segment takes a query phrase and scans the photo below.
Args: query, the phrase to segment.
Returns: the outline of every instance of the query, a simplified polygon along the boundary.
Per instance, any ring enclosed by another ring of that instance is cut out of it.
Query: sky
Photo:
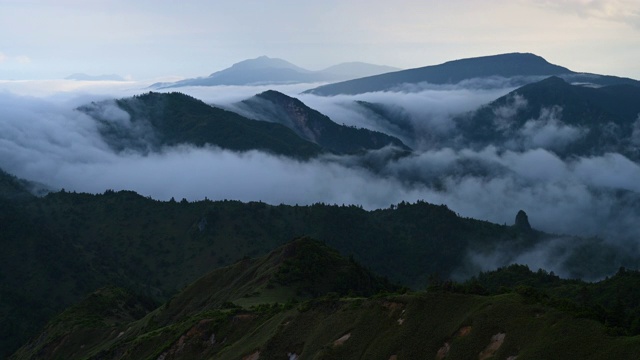
[[[455,59],[511,52],[532,52],[556,64],[578,71],[640,78],[640,0],[508,0],[452,0],[448,1],[388,0],[313,1],[295,0],[174,1],[170,0],[0,0],[0,80],[39,79],[59,79],[78,72],[94,75],[115,74],[134,80],[205,76],[240,61],[264,55],[285,59],[306,69],[319,70],[341,62],[356,61],[407,68],[433,65]]]

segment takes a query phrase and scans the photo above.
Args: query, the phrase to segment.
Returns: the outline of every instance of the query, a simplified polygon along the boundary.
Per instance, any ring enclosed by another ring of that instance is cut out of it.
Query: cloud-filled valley
[[[529,120],[510,143],[468,148],[459,138],[453,118],[470,112],[512,91],[513,87],[450,87],[427,87],[410,92],[382,92],[351,96],[322,97],[296,94],[305,89],[302,85],[289,85],[276,88],[327,115],[336,122],[396,134],[416,151],[400,157],[392,147],[371,151],[363,155],[324,155],[305,161],[254,151],[238,153],[210,146],[200,147],[177,145],[146,153],[130,150],[116,151],[106,143],[100,133],[100,124],[91,117],[74,109],[90,102],[142,93],[143,89],[115,89],[109,94],[92,95],[86,90],[34,97],[19,95],[5,90],[0,95],[0,168],[20,177],[58,189],[82,192],[101,193],[108,189],[127,189],[161,200],[235,199],[245,201],[262,201],[273,204],[311,204],[317,202],[360,205],[368,209],[385,208],[400,202],[422,200],[447,206],[461,215],[511,225],[518,210],[526,210],[533,227],[550,233],[600,237],[630,253],[638,254],[636,225],[640,209],[640,165],[617,153],[562,158],[552,151],[582,136],[586,130],[562,123],[562,109],[552,108]],[[232,109],[234,103],[263,91],[268,87],[194,87],[179,90],[208,102]],[[516,261],[544,265],[562,275],[563,269],[551,262],[543,248],[517,254],[488,250],[471,261],[479,264],[490,261],[494,267]],[[363,103],[382,105],[385,111],[395,112],[413,131],[371,115],[370,108],[363,108]],[[115,108],[106,109],[106,116],[116,121],[127,123],[127,114]],[[514,109],[504,108],[494,115],[496,121],[510,117]],[[514,99],[513,107],[523,106],[527,99]]]

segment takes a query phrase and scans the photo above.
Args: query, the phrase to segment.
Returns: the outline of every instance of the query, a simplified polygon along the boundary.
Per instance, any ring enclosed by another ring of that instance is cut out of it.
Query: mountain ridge
[[[162,89],[189,86],[247,85],[308,83],[334,81],[349,79],[398,70],[392,67],[358,62],[342,63],[317,71],[307,70],[282,59],[262,56],[254,59],[248,59],[234,64],[230,67],[213,73],[206,77],[187,79],[171,83],[158,83],[151,85],[151,88]]]
[[[183,144],[198,146],[213,145],[234,151],[262,150],[276,154],[305,159],[318,155],[320,151],[319,146],[302,139],[291,130],[283,125],[248,119],[236,113],[212,106],[190,96],[180,93],[158,93],[151,92],[134,97],[88,104],[77,109],[91,116],[101,124],[100,131],[102,136],[115,151],[134,150],[145,153],[158,150],[162,147]]]
[[[313,142],[334,153],[354,153],[363,151],[380,149],[386,146],[394,146],[404,151],[412,150],[400,140],[384,133],[361,128],[356,128],[338,124],[325,115],[307,106],[300,100],[273,90],[268,90],[234,105],[234,107],[248,113],[251,117],[284,125],[296,132],[301,138]]]
[[[540,56],[530,53],[509,53],[503,54],[462,59],[449,61],[441,64],[403,70],[391,73],[377,75],[320,86],[306,91],[304,93],[326,96],[332,96],[340,94],[347,94],[351,95],[379,91],[402,91],[402,85],[417,85],[424,83],[439,85],[452,84],[458,84],[465,80],[478,79],[490,77],[515,78],[515,84],[522,85],[551,76],[562,76],[575,82],[583,82],[606,85],[625,83],[640,86],[640,82],[632,79],[586,73],[578,73],[561,66],[552,64]]]
[[[375,278],[352,261],[341,257],[333,250],[308,238],[300,238],[256,259],[243,259],[230,266],[216,270],[197,280],[159,307],[151,310],[151,303],[126,291],[111,287],[100,289],[49,322],[40,334],[16,352],[10,359],[68,358],[99,359],[204,359],[313,358],[322,359],[381,358],[511,358],[534,359],[560,357],[567,359],[633,358],[640,355],[640,337],[624,336],[620,331],[618,305],[593,305],[593,313],[584,313],[579,302],[587,297],[577,295],[577,301],[569,300],[576,295],[550,297],[544,292],[558,286],[559,281],[554,275],[543,272],[533,273],[519,265],[499,270],[464,284],[433,282],[427,291],[413,292],[382,285],[369,290],[380,290],[374,297],[352,291],[363,284],[362,277]],[[580,288],[575,294],[588,294],[599,286],[609,292],[618,285],[631,289],[640,279],[640,273],[621,271],[615,276],[615,284],[600,283],[594,285],[560,280],[560,286]],[[295,273],[295,279],[317,287],[316,278],[332,285],[322,288],[314,297],[306,298],[280,281],[270,281]],[[545,285],[537,288],[512,284],[514,275],[520,281],[540,281]],[[481,284],[489,282],[507,285],[490,294]],[[346,278],[341,293],[328,292]],[[353,277],[340,275],[335,267],[346,267],[346,274],[360,274]],[[325,265],[311,268],[307,264],[310,259],[313,265]]]

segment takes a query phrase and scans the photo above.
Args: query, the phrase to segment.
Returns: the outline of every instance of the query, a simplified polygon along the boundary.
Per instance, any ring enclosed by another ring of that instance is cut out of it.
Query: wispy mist
[[[93,100],[103,100],[106,96],[76,93],[62,97],[50,96],[38,98],[19,95],[4,91],[0,96],[0,167],[20,177],[71,191],[100,193],[108,189],[129,189],[157,199],[236,199],[246,201],[260,200],[273,204],[308,204],[319,202],[342,204],[359,204],[368,209],[383,208],[401,201],[425,200],[437,204],[444,203],[462,216],[511,225],[518,210],[525,209],[533,227],[551,233],[599,237],[632,253],[637,253],[638,234],[637,221],[640,217],[640,166],[622,155],[613,153],[591,157],[558,158],[551,150],[582,134],[583,130],[565,127],[558,119],[559,109],[551,109],[540,118],[531,119],[515,139],[520,144],[509,149],[490,146],[478,149],[424,146],[412,155],[398,158],[390,148],[371,152],[363,157],[330,155],[303,162],[255,151],[240,154],[212,147],[196,148],[184,145],[144,154],[136,151],[115,151],[101,139],[98,122],[73,108]],[[508,92],[510,88],[488,90],[450,89],[421,91],[412,93],[371,93],[357,98],[342,96],[323,98],[310,95],[300,96],[302,101],[333,118],[336,122],[382,130],[382,126],[358,111],[356,100],[394,105],[417,127],[423,127],[425,132],[441,131],[455,133],[455,127],[449,124],[452,115],[471,110]],[[482,269],[508,262],[525,262],[535,266],[547,266],[553,270],[554,256],[568,256],[567,252],[555,251],[572,243],[564,238],[552,246],[529,249],[526,253],[510,254],[491,251],[469,260]],[[229,105],[263,90],[249,87],[239,87],[226,93],[219,88],[187,89],[189,93],[207,101]],[[115,107],[106,107],[104,111],[113,121],[128,122],[128,116]],[[289,89],[289,95],[303,87],[297,86]]]

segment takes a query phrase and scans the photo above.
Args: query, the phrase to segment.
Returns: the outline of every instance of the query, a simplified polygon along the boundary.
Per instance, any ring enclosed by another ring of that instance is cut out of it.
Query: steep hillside
[[[260,258],[254,259],[246,258],[230,266],[216,270],[200,278],[151,314],[151,319],[141,320],[145,323],[144,331],[153,333],[158,329],[176,328],[177,323],[190,323],[193,316],[215,313],[221,309],[234,309],[240,306],[254,309],[258,307],[276,310],[285,302],[298,301],[330,293],[346,295],[370,296],[381,291],[391,291],[398,288],[371,273],[353,261],[343,258],[334,250],[310,238],[302,238],[293,241]],[[103,341],[108,344],[121,343],[127,336],[119,340],[122,335],[113,329],[136,322],[152,310],[153,302],[148,299],[118,288],[108,287],[93,293],[78,304],[73,306],[50,321],[43,334],[18,352],[17,358],[74,358],[94,355],[103,356],[107,353],[126,354],[127,350],[103,348]]]
[[[5,172],[4,170],[0,169],[0,198],[12,199],[27,199],[33,196],[29,190],[30,186],[30,183]]]
[[[377,91],[399,91],[403,85],[417,85],[421,83],[440,84],[457,84],[467,80],[480,78],[499,77],[510,79],[514,85],[523,85],[550,76],[564,76],[568,81],[603,85],[622,84],[640,85],[636,80],[593,74],[576,73],[566,68],[557,65],[551,64],[541,57],[533,54],[525,53],[511,53],[450,61],[443,64],[405,70],[325,85],[306,91],[308,93],[324,96],[332,96],[340,94],[358,94]]]
[[[503,146],[516,150],[521,150],[534,147],[540,147],[550,150],[563,157],[601,155],[608,152],[617,152],[635,160],[640,160],[640,102],[640,87],[628,85],[615,85],[597,88],[576,85],[572,85],[557,77],[551,77],[542,81],[524,86],[466,116],[457,119],[458,126],[467,143],[480,148],[490,144]]]
[[[596,282],[590,283],[575,279],[571,280],[563,279],[554,274],[540,269],[534,272],[524,265],[512,265],[492,271],[484,272],[460,285],[441,282],[436,286],[448,288],[455,291],[472,290],[486,294],[502,294],[508,292],[515,292],[523,295],[531,301],[542,303],[564,310],[580,317],[596,320],[608,326],[609,333],[624,335],[640,335],[640,304],[637,300],[640,296],[640,271],[631,270],[621,267],[615,275]]]
[[[51,321],[41,334],[19,350],[11,359],[63,358],[68,359],[243,359],[300,358],[329,359],[467,358],[570,359],[631,359],[640,356],[640,337],[615,336],[602,324],[537,300],[526,293],[510,292],[500,295],[486,296],[438,291],[403,294],[379,294],[375,297],[353,297],[389,289],[353,262],[339,257],[335,252],[311,240],[301,238],[259,259],[247,259],[204,276],[158,308],[141,317],[148,303],[121,290],[111,288],[98,291]],[[315,287],[317,297],[308,299],[298,292],[300,283]],[[333,289],[344,289],[339,293],[326,293]],[[297,267],[297,263],[304,264],[310,271]],[[294,281],[289,275],[299,269]],[[314,279],[323,279],[320,287]],[[351,296],[340,298],[346,291]]]
[[[317,204],[310,206],[269,205],[262,203],[243,203],[234,201],[160,202],[129,192],[108,191],[101,195],[78,194],[65,192],[55,193],[25,202],[0,201],[0,232],[3,250],[0,254],[0,320],[3,324],[1,349],[14,349],[55,313],[80,300],[85,294],[110,284],[133,289],[158,301],[165,301],[177,291],[207,272],[248,256],[253,257],[266,253],[287,241],[302,235],[309,235],[321,240],[381,275],[415,288],[424,288],[431,276],[474,275],[479,270],[469,258],[469,254],[481,254],[499,250],[503,254],[518,254],[533,250],[540,243],[572,244],[553,248],[561,264],[571,276],[591,278],[614,273],[618,267],[634,264],[626,254],[599,239],[584,239],[552,236],[532,230],[462,218],[445,206],[425,203],[395,205],[387,209],[366,211],[358,207]],[[589,262],[579,261],[589,257]]]
[[[337,153],[353,153],[365,150],[376,149],[391,145],[406,150],[411,150],[398,139],[382,133],[365,129],[350,127],[333,122],[330,118],[307,106],[299,100],[273,90],[269,90],[243,101],[235,106],[247,112],[253,117],[262,120],[283,124],[297,133],[302,138],[317,144],[330,151]]]
[[[259,150],[299,158],[307,158],[317,155],[320,151],[319,147],[298,137],[294,132],[279,124],[247,119],[237,114],[208,105],[201,101],[180,93],[155,93],[152,92],[130,98],[88,104],[77,109],[100,121],[102,134],[108,144],[118,151],[133,150],[144,152],[155,151],[164,146],[173,146],[181,144],[198,146],[213,145],[226,149],[237,151]]]

